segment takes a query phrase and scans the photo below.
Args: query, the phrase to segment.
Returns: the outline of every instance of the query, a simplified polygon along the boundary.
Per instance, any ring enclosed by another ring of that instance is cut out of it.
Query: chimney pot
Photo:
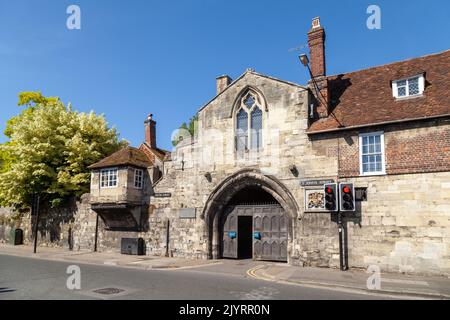
[[[312,29],[318,28],[321,27],[320,21],[320,17],[315,17],[314,19],[313,17],[312,24]]]
[[[227,75],[223,75],[216,78],[216,83],[217,95],[224,91],[232,82],[232,79]]]
[[[144,122],[145,126],[145,141],[148,145],[151,148],[156,149],[156,121],[153,120],[153,114],[149,114],[147,117],[146,121]]]

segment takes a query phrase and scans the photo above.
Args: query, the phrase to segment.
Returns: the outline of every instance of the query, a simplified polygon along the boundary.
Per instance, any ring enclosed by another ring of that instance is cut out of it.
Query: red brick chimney
[[[146,121],[144,122],[145,126],[145,141],[151,149],[152,148],[156,148],[156,123],[153,119],[153,114],[149,114]]]
[[[219,94],[223,91],[232,83],[232,79],[227,75],[223,75],[218,77],[217,76],[216,81],[217,95]]]
[[[328,103],[329,99],[328,86],[328,82],[326,76],[325,49],[325,39],[326,37],[324,28],[320,25],[320,17],[315,17],[312,22],[312,27],[308,34],[308,42],[310,50],[310,66],[312,78],[310,82],[310,86],[317,100],[317,112],[320,118],[328,116]]]

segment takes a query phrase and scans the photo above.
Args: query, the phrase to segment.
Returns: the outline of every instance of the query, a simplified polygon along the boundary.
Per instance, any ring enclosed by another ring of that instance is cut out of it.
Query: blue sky
[[[6,120],[20,111],[17,105],[17,94],[22,91],[39,91],[48,96],[58,96],[65,102],[71,102],[77,110],[104,113],[110,125],[115,125],[122,136],[136,146],[144,139],[143,122],[148,113],[153,113],[157,122],[158,145],[163,148],[171,148],[170,138],[172,131],[189,118],[215,94],[215,78],[225,73],[236,79],[248,66],[261,73],[302,84],[307,82],[307,73],[297,60],[298,54],[307,52],[307,35],[313,17],[320,16],[327,33],[326,49],[328,74],[337,74],[450,49],[450,2],[446,0],[428,0],[365,1],[351,0],[334,1],[202,0],[179,1],[119,0],[0,0],[0,131],[4,130]],[[380,5],[382,15],[382,30],[370,30],[366,27],[367,7],[372,4]],[[68,30],[66,9],[71,3],[81,7],[81,30]],[[0,143],[6,138],[0,134]]]

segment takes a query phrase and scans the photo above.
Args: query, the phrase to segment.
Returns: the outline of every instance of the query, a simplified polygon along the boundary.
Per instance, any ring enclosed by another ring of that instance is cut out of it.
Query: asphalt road
[[[143,270],[117,267],[113,266],[87,265],[77,264],[81,271],[81,290],[69,290],[65,284],[70,275],[66,273],[68,267],[71,263],[10,256],[0,254],[0,299],[42,299],[46,300],[59,299],[69,300],[74,299],[152,299],[179,300],[214,300],[218,299],[235,300],[261,300],[278,299],[292,300],[315,299],[342,299],[346,300],[369,299],[381,299],[376,296],[330,290],[303,287],[263,281],[245,276],[245,272],[216,272],[211,268],[204,268],[177,270]],[[115,288],[108,294],[94,293],[95,289]]]

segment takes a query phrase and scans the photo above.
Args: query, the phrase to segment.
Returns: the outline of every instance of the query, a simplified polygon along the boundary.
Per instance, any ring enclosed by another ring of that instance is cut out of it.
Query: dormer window
[[[417,75],[417,76],[401,80],[393,81],[393,96],[398,99],[409,97],[419,96],[423,94],[424,88],[424,75]]]

